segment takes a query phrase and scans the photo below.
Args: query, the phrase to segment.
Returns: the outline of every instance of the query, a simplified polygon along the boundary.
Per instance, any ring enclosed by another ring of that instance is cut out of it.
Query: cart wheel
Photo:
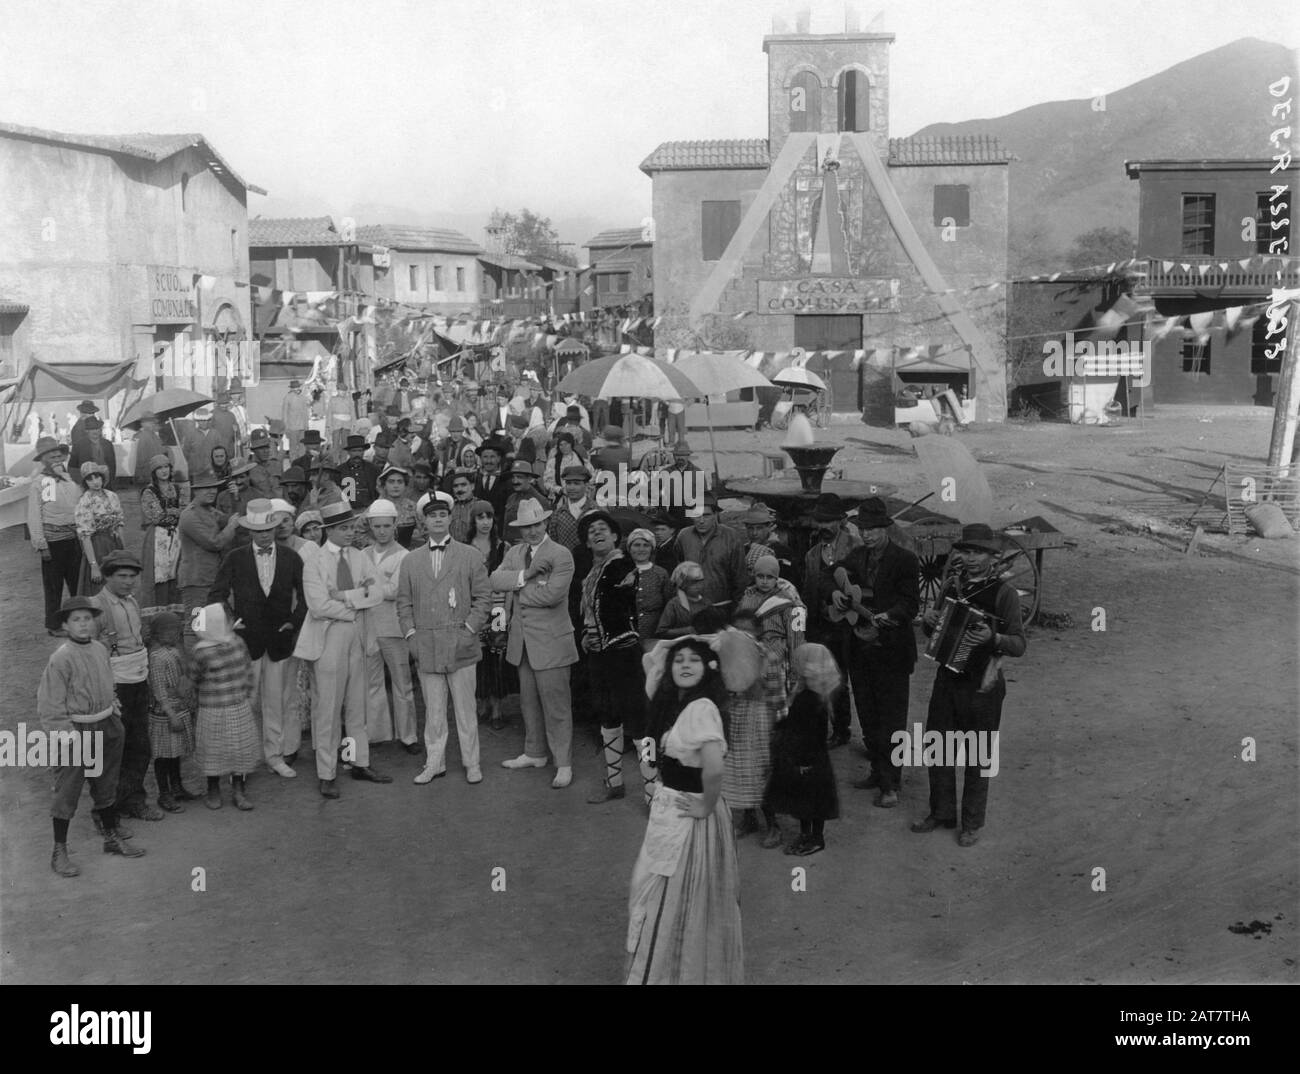
[[[1020,599],[1023,624],[1027,627],[1033,623],[1038,611],[1041,596],[1040,585],[1041,581],[1040,574],[1032,553],[1013,537],[1005,536],[1006,547],[1002,555],[998,568],[998,574],[1002,580],[1016,589]]]
[[[947,573],[948,553],[933,553],[918,556],[919,573],[919,605],[918,614],[922,615],[927,611],[937,607]]]

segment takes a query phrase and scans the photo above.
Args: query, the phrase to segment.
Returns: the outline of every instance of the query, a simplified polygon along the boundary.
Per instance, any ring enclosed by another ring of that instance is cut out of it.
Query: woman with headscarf
[[[637,626],[643,650],[648,651],[654,647],[657,628],[664,608],[674,595],[673,585],[668,571],[655,563],[653,557],[656,545],[655,534],[644,528],[637,528],[630,533],[626,542],[626,549],[636,568],[636,586]]]
[[[172,479],[172,460],[165,454],[159,454],[148,460],[149,482],[141,491],[140,504],[144,535],[140,559],[142,566],[138,597],[142,619],[149,620],[165,611],[183,614],[184,608],[177,579],[180,550],[180,538],[177,531],[181,510],[179,489]]]
[[[726,696],[717,653],[704,637],[690,636],[659,645],[644,657],[647,695],[651,698],[646,749],[658,763],[663,784],[652,800],[646,832],[632,877],[629,902],[627,984],[743,984],[743,960],[737,856],[729,809],[721,791],[727,745],[720,706]]]
[[[104,487],[108,477],[108,467],[93,461],[86,461],[80,468],[84,489],[74,511],[76,530],[83,552],[77,595],[91,596],[99,592],[104,584],[100,566],[104,559],[111,551],[123,549],[124,513],[119,499],[113,491]]]
[[[254,808],[246,795],[246,778],[262,761],[262,748],[257,726],[250,704],[255,670],[244,641],[235,633],[222,604],[210,604],[197,610],[194,628],[198,641],[194,649],[192,678],[197,690],[196,754],[199,765],[207,780],[206,806],[213,810],[222,808],[221,777],[230,774],[234,805],[243,812]]]

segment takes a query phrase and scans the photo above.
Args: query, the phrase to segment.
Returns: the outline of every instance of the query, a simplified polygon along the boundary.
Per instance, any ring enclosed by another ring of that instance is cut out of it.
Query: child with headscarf
[[[827,647],[814,643],[805,643],[795,650],[791,662],[797,685],[790,698],[788,714],[775,725],[772,741],[772,772],[763,801],[764,809],[793,816],[800,821],[801,835],[784,850],[786,854],[808,856],[825,848],[823,822],[838,818],[838,798],[827,745],[829,726],[829,699],[841,682],[838,666]]]
[[[254,805],[246,797],[246,777],[262,760],[262,748],[257,726],[249,701],[254,683],[254,666],[243,640],[234,633],[223,604],[210,604],[198,610],[195,617],[195,633],[199,640],[195,647],[193,679],[198,689],[198,711],[196,746],[198,762],[207,780],[205,803],[210,810],[222,808],[220,777],[230,774],[234,805],[241,810],[252,810]]]

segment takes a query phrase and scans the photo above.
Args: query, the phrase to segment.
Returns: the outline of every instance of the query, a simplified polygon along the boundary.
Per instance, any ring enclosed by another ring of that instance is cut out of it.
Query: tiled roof
[[[648,175],[656,171],[671,170],[745,169],[766,169],[771,165],[767,139],[721,139],[717,140],[664,142],[641,163],[640,169]]]
[[[468,237],[452,229],[403,225],[366,225],[357,228],[357,238],[364,242],[405,250],[423,250],[458,253],[477,254],[481,252],[481,247]]]
[[[477,260],[511,271],[539,271],[542,266],[513,254],[479,252]]]
[[[164,160],[191,146],[206,150],[209,157],[208,165],[215,174],[257,194],[266,194],[266,191],[243,180],[230,166],[201,133],[169,134],[140,133],[117,135],[96,135],[72,134],[0,122],[0,134],[18,138],[80,148],[93,149],[155,162]]]
[[[1016,159],[1001,146],[996,137],[988,135],[918,137],[890,139],[888,165],[893,166],[929,166],[1008,163]]]
[[[330,216],[305,218],[256,218],[249,221],[249,247],[296,247],[345,245],[344,241]]]
[[[643,245],[650,246],[652,242],[642,237],[642,228],[611,229],[601,232],[583,245],[588,248],[601,248]]]

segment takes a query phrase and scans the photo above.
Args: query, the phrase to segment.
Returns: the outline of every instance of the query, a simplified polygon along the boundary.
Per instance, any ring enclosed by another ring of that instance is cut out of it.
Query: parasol
[[[827,385],[820,377],[804,368],[792,366],[782,370],[771,378],[771,384],[778,385],[809,387],[819,390],[825,390]]]
[[[555,354],[560,356],[567,355],[580,355],[585,357],[590,353],[588,346],[572,336],[562,340],[555,346],[554,350]]]
[[[145,397],[131,406],[122,416],[119,427],[138,430],[144,414],[151,412],[161,421],[168,421],[183,417],[204,406],[213,402],[211,397],[187,389],[177,388],[168,388]]]
[[[709,405],[709,396],[722,394],[744,388],[763,388],[772,387],[772,382],[736,354],[728,353],[696,353],[682,356],[672,366],[687,376],[704,393],[709,432],[710,448],[713,456],[716,488],[720,487],[714,433]]]
[[[559,393],[584,395],[592,399],[643,398],[672,401],[698,398],[706,394],[684,374],[673,366],[648,356],[635,354],[621,354],[590,361],[563,378],[556,388]]]

